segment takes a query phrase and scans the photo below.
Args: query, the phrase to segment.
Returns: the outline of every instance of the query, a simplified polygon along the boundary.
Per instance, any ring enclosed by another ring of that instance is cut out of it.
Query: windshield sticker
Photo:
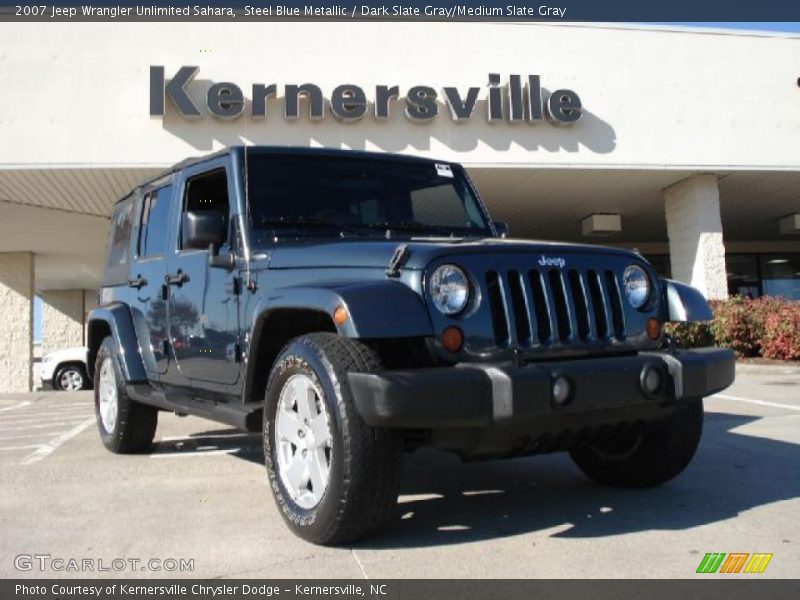
[[[435,165],[436,171],[438,176],[445,177],[453,178],[453,174],[450,165],[436,163]]]

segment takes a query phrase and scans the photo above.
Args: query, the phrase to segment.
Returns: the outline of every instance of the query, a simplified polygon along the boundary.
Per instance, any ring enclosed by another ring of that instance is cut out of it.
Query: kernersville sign
[[[327,99],[318,85],[311,83],[283,85],[283,118],[289,120],[299,119],[301,110],[301,97],[306,100],[309,120],[324,119],[327,106],[333,116],[344,122],[356,122],[371,112],[376,120],[387,120],[393,105],[401,106],[406,117],[414,122],[426,122],[437,117],[443,103],[453,121],[466,121],[472,118],[479,99],[481,87],[470,87],[463,91],[453,87],[441,87],[442,97],[435,88],[425,85],[411,85],[402,95],[399,85],[375,85],[373,96],[369,100],[363,87],[348,83],[335,86]],[[487,80],[486,116],[489,122],[534,123],[546,120],[557,125],[572,125],[582,117],[582,105],[578,94],[568,89],[558,89],[549,93],[542,87],[539,75],[509,75],[505,84],[499,74],[490,73]],[[199,119],[204,116],[200,106],[191,96],[189,89],[199,70],[197,66],[182,66],[171,79],[166,79],[164,66],[150,66],[150,116],[163,118],[168,101],[182,118]],[[244,115],[247,105],[242,87],[232,82],[212,83],[205,93],[205,109],[211,116],[221,119],[235,119]],[[251,87],[249,117],[264,120],[268,115],[268,106],[279,102],[279,84],[254,83]]]

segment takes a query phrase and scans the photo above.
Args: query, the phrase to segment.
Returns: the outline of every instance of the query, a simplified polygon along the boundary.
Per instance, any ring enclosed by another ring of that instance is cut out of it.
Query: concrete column
[[[85,344],[85,293],[83,289],[57,290],[44,291],[39,294],[42,300],[42,354],[45,355],[51,352]]]
[[[85,321],[90,311],[98,307],[97,296],[97,290],[84,290],[84,309]]]
[[[97,308],[98,304],[97,290],[84,290],[84,345],[87,345],[88,335],[88,317],[90,312],[96,308]]]
[[[13,393],[28,392],[32,390],[33,332],[34,264],[34,254],[27,252],[18,253],[0,253],[0,393]]]
[[[687,283],[698,289],[709,299],[723,299],[728,297],[725,258],[720,212],[719,191],[717,177],[712,174],[702,174],[685,179],[664,190],[665,210],[669,240],[672,274],[674,279]]]

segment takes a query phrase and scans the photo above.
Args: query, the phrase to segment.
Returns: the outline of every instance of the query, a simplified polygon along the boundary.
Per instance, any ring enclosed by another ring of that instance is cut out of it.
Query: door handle
[[[189,281],[189,276],[185,273],[179,270],[176,274],[167,274],[165,277],[165,281],[167,285],[175,285],[179,287],[185,283]]]
[[[135,277],[137,278],[129,279],[128,282],[129,287],[139,289],[147,284],[147,280],[140,276]]]

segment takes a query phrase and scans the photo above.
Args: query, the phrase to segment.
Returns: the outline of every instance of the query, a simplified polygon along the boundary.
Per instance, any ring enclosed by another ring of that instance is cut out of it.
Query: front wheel
[[[112,452],[121,454],[140,452],[150,448],[155,435],[158,413],[156,408],[139,403],[129,397],[126,391],[122,374],[119,365],[116,345],[112,337],[107,337],[100,346],[96,361],[94,394],[96,419],[101,439],[105,447]]]
[[[651,424],[634,435],[625,435],[602,443],[584,447],[571,451],[571,457],[580,469],[590,478],[604,484],[620,487],[649,487],[658,485],[674,478],[686,468],[694,456],[701,436],[703,419],[703,408],[702,399],[696,399],[678,407],[668,419]]]
[[[302,538],[317,544],[338,544],[363,538],[380,528],[389,518],[398,496],[402,465],[402,440],[396,432],[367,425],[356,411],[346,374],[351,371],[373,371],[381,368],[378,356],[365,344],[328,333],[316,333],[295,338],[283,349],[271,371],[266,392],[264,419],[264,449],[269,480],[277,505],[289,527]]]

